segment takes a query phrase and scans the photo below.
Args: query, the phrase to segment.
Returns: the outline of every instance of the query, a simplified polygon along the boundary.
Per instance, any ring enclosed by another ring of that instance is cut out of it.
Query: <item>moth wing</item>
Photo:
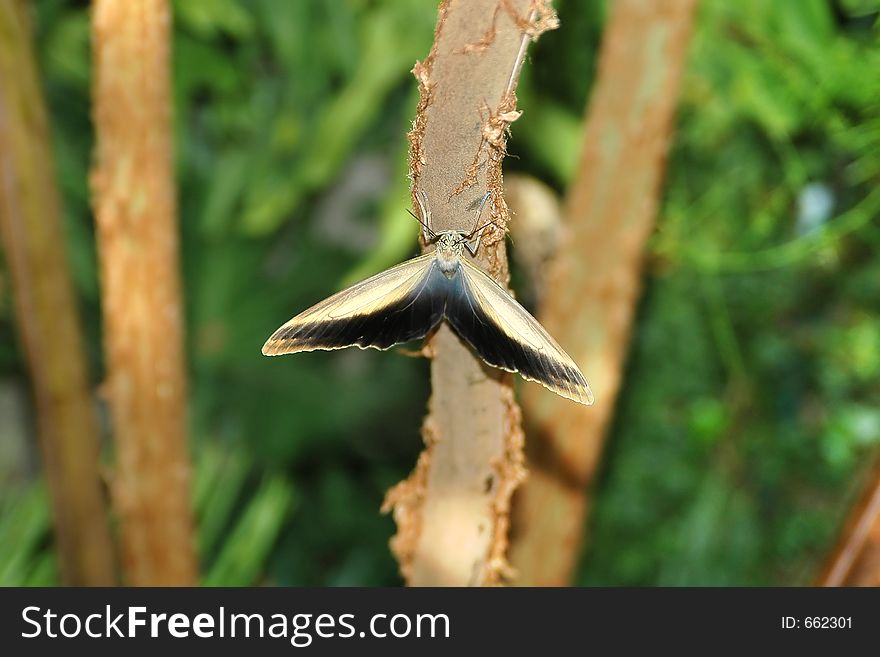
[[[448,298],[446,315],[449,322],[459,335],[489,364],[511,372],[518,372],[523,378],[537,382],[561,396],[586,405],[593,404],[593,395],[585,378],[575,363],[533,316],[487,274],[462,257],[461,286]]]
[[[306,351],[339,349],[350,346],[368,347],[386,349],[396,344],[423,337],[442,320],[448,286],[444,285],[445,277],[439,273],[432,253],[402,263],[337,293],[294,317],[274,332],[262,347],[262,354],[271,356]]]

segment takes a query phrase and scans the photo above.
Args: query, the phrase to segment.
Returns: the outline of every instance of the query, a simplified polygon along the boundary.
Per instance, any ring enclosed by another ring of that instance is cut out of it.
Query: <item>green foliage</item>
[[[880,77],[877,8],[862,0],[785,2],[702,0],[686,74],[661,211],[631,355],[599,486],[580,582],[591,584],[770,584],[807,582],[833,537],[851,492],[851,480],[880,436],[880,225]],[[351,350],[266,360],[258,352],[265,337],[293,314],[351,281],[414,253],[418,226],[407,216],[406,133],[414,114],[415,86],[408,69],[430,49],[436,5],[418,0],[179,0],[175,2],[174,91],[195,468],[194,492],[203,580],[206,584],[396,584],[399,580],[387,544],[394,523],[377,512],[385,490],[408,473],[420,448],[419,425],[428,391],[426,363],[399,355]],[[86,3],[42,0],[34,5],[38,50],[54,131],[56,160],[73,271],[87,326],[93,372],[102,372],[95,250],[87,187],[92,134],[89,116],[90,60]],[[539,41],[519,87],[523,118],[514,124],[508,169],[530,172],[564,191],[577,165],[583,111],[593,77],[604,15],[603,4],[558,1],[562,28]],[[0,483],[0,584],[57,582],[46,494],[37,482],[14,487]],[[10,339],[0,341],[0,376],[22,378],[21,352]],[[11,337],[10,306],[0,287],[0,336]]]
[[[295,499],[290,480],[281,473],[265,473],[250,491],[246,485],[253,466],[246,453],[233,452],[221,454],[216,446],[207,447],[200,455],[195,486],[195,506],[198,518],[200,559],[202,564],[204,585],[241,586],[258,584],[266,563]]]
[[[41,482],[7,491],[0,499],[0,586],[45,586],[54,584],[58,582],[57,559],[48,539],[51,528],[48,494]]]
[[[699,585],[808,583],[835,534],[851,488],[848,482],[880,440],[878,359],[880,355],[880,261],[877,257],[880,78],[869,73],[880,65],[877,28],[851,15],[836,15],[825,1],[754,2],[702,2],[683,89],[678,130],[672,150],[659,229],[653,241],[654,256],[622,397],[597,498],[592,545],[583,567],[583,583]]]

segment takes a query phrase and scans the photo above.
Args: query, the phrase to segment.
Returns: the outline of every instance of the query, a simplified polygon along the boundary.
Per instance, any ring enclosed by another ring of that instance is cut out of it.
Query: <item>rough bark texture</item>
[[[817,582],[821,586],[880,586],[880,459],[875,464],[864,492],[845,527],[838,544]]]
[[[540,319],[589,377],[597,401],[594,408],[573,404],[530,385],[524,392],[531,476],[515,500],[511,561],[518,574],[518,585],[563,585],[569,582],[580,552],[589,493],[620,383],[634,309],[639,295],[643,246],[654,225],[666,153],[696,0],[615,0],[603,39],[598,76],[589,109],[579,169],[567,199],[565,213],[570,232],[551,268]]]
[[[499,583],[507,570],[505,556],[511,494],[525,477],[520,411],[512,394],[511,377],[484,364],[444,325],[424,350],[432,359],[432,395],[422,432],[426,446],[411,477],[389,491],[384,508],[392,508],[399,528],[391,546],[410,585],[489,585]],[[413,68],[420,90],[420,104],[411,134],[410,162],[414,207],[419,189],[425,193],[435,231],[474,230],[475,209],[486,192],[491,193],[481,220],[496,222],[483,232],[477,263],[504,285],[509,280],[504,239],[509,214],[503,196],[501,172],[509,124],[517,118],[515,89],[528,41],[557,23],[547,2],[532,0],[446,0],[440,4],[434,44],[428,58]]]
[[[170,13],[166,0],[96,0],[93,6],[94,116],[97,139],[96,167],[92,179],[98,235],[107,364],[106,392],[111,412],[117,457],[113,494],[120,520],[126,581],[133,585],[182,585],[195,583],[196,574],[188,482],[190,477],[185,412],[185,384],[172,143],[169,55]]]
[[[17,0],[0,0],[0,232],[12,281],[18,327],[31,376],[41,450],[51,495],[63,582],[72,585],[113,585],[115,578],[113,551],[98,466],[99,434],[67,260],[49,140],[49,131],[30,40],[30,27],[23,4]]]

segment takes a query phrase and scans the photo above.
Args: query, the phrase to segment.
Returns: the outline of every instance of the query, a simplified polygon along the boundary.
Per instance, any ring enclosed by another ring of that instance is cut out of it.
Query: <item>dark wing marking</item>
[[[442,320],[449,284],[437,266],[432,253],[405,262],[343,290],[294,317],[276,331],[264,344],[262,351],[264,355],[277,355],[306,351],[339,349],[350,346],[368,347],[386,349],[396,344],[423,337]]]
[[[561,396],[586,405],[593,404],[593,396],[583,375],[575,363],[537,321],[499,285],[483,271],[463,258],[461,267],[447,301],[446,316],[453,329],[489,364],[508,371],[518,372],[526,379],[538,382]]]

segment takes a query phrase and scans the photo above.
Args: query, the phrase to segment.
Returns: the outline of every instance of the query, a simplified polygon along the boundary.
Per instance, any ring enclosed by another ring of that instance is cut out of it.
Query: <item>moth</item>
[[[472,231],[433,231],[426,197],[420,189],[416,196],[421,214],[422,233],[426,243],[435,245],[433,251],[404,262],[339,292],[297,315],[275,331],[262,347],[262,354],[269,356],[317,350],[333,350],[353,346],[383,350],[428,335],[443,321],[489,365],[511,372],[517,372],[525,379],[537,382],[565,398],[587,405],[593,404],[593,396],[585,378],[575,363],[533,316],[500,285],[466,256],[465,249],[472,256],[476,255],[480,237],[487,224]],[[487,193],[480,202],[474,226],[478,226],[483,207],[488,197]]]

